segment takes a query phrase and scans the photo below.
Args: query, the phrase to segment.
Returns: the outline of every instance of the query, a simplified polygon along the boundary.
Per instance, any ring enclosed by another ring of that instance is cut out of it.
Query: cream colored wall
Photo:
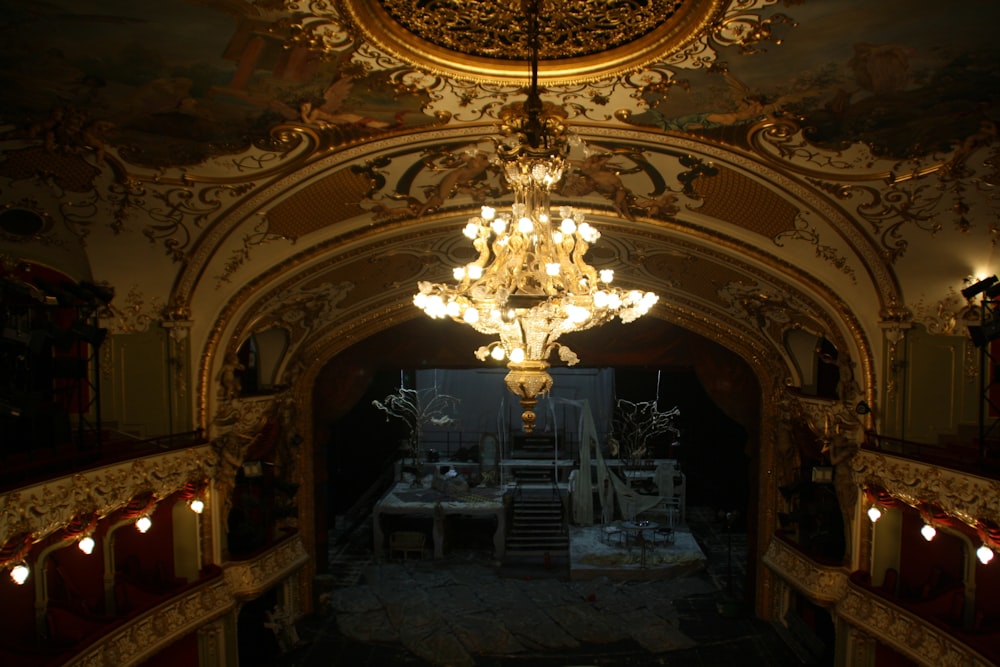
[[[885,370],[886,381],[882,383],[884,411],[881,434],[924,444],[938,444],[965,429],[974,427],[978,421],[978,352],[965,335],[932,335],[919,325],[908,331],[893,361]]]
[[[102,350],[102,421],[120,431],[139,438],[149,438],[192,431],[192,420],[185,344],[173,340],[163,328],[152,327],[147,331],[109,336]]]

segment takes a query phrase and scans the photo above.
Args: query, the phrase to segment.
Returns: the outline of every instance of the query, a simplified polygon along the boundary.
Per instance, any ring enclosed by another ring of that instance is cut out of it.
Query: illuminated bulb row
[[[12,568],[9,574],[13,582],[18,585],[23,585],[30,574],[30,570],[26,563],[19,563]],[[91,535],[86,535],[78,540],[77,546],[83,553],[88,555],[92,554],[96,545],[95,541]],[[150,517],[144,515],[138,518],[135,523],[136,528],[142,533],[146,533],[150,528],[152,524]],[[188,503],[191,510],[198,514],[202,513],[205,507],[204,501],[199,498],[194,498]]]
[[[983,544],[977,549],[976,554],[981,563],[985,565],[991,562],[995,555],[993,549],[985,544]],[[936,535],[936,529],[931,524],[925,524],[921,529],[921,533],[925,540],[929,541],[933,540]],[[874,523],[878,521],[882,515],[881,511],[877,506],[873,505],[867,511],[870,520]]]

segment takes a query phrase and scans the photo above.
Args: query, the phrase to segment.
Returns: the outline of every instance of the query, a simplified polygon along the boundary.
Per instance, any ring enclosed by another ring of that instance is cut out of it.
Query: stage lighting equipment
[[[961,293],[964,298],[969,299],[985,291],[999,281],[996,274],[968,286],[961,290]]]

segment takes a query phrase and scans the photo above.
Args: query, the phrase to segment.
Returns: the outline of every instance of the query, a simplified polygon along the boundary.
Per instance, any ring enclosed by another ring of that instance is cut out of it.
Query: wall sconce
[[[135,523],[136,528],[139,532],[144,534],[150,529],[152,524],[151,520],[148,515],[143,515],[138,518]]]
[[[872,505],[867,512],[869,518],[872,523],[877,522],[881,518],[882,514],[881,510],[876,506]]]
[[[990,563],[994,556],[994,553],[992,549],[984,544],[978,548],[976,554],[981,563],[984,565]]]
[[[936,534],[936,530],[934,526],[928,523],[925,523],[920,531],[925,540],[929,542],[935,538]]]
[[[77,546],[84,554],[91,555],[95,547],[95,541],[91,535],[85,535],[79,539]]]
[[[19,585],[23,585],[27,579],[30,573],[30,570],[26,563],[22,562],[14,566],[10,571],[10,577],[15,584]]]

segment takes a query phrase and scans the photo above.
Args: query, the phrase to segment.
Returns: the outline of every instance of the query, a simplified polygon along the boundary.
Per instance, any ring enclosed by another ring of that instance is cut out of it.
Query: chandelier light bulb
[[[494,220],[491,224],[491,228],[496,235],[500,235],[506,232],[507,225],[507,221],[502,218]]]
[[[994,552],[991,548],[984,544],[978,548],[976,553],[978,558],[983,565],[988,564],[992,560],[994,556]]]
[[[933,525],[928,524],[924,524],[920,531],[925,540],[929,542],[935,538],[936,534],[936,530]]]
[[[505,352],[501,346],[498,345],[492,348],[491,353],[492,358],[498,361],[502,360],[505,356]]]
[[[463,234],[467,237],[471,239],[475,239],[479,233],[480,225],[473,221],[468,222],[463,231]]]
[[[546,275],[554,277],[560,275],[560,265],[557,263],[546,263]]]
[[[519,363],[523,362],[525,358],[525,354],[523,348],[518,347],[513,349],[510,353],[509,357],[510,361],[515,363]]]
[[[471,308],[467,308],[463,314],[463,319],[466,323],[470,324],[474,324],[479,321],[480,315],[478,309],[473,307],[469,307]]]
[[[470,264],[467,268],[467,273],[469,277],[473,280],[477,280],[481,278],[483,274],[483,268],[480,266],[474,264]]]
[[[461,281],[465,278],[466,274],[466,269],[463,267],[455,267],[453,270],[453,276],[456,281]]]
[[[577,227],[575,222],[572,218],[565,217],[562,221],[560,226],[560,230],[563,234],[570,235],[576,232]]]
[[[520,233],[524,234],[528,234],[532,232],[534,227],[532,220],[528,217],[521,217],[518,222],[517,228]]]
[[[486,221],[490,221],[494,219],[496,211],[493,207],[483,205],[481,208],[481,217]]]
[[[23,563],[19,563],[12,568],[10,572],[10,577],[15,584],[19,585],[23,585],[27,579],[30,573],[30,571],[27,565]]]
[[[446,314],[450,317],[455,318],[459,316],[461,312],[460,307],[458,303],[454,301],[449,301],[446,306],[445,310]]]
[[[599,272],[599,277],[601,281],[606,284],[613,282],[614,276],[614,271],[610,269],[604,269]]]
[[[147,516],[143,516],[136,519],[135,526],[140,533],[146,533],[150,529],[152,524],[151,519]]]
[[[88,555],[92,554],[95,547],[95,542],[93,538],[89,535],[84,537],[79,540],[77,545],[80,551]]]
[[[881,518],[882,514],[881,510],[877,507],[873,505],[868,509],[867,513],[870,520],[873,523],[877,522]]]
[[[200,514],[204,511],[205,505],[204,501],[199,498],[195,498],[191,500],[189,505],[190,509],[197,514]]]

